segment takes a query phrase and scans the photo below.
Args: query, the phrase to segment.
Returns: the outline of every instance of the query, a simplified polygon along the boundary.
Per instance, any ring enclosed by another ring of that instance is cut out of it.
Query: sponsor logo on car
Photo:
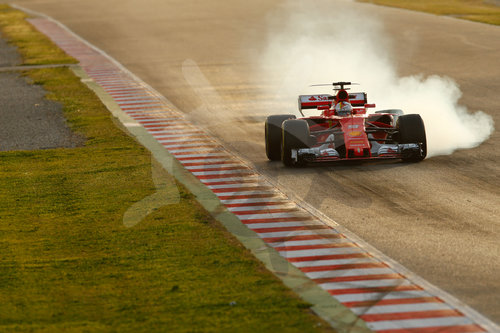
[[[348,135],[351,137],[358,137],[362,135],[362,132],[358,131],[351,131],[353,132],[349,132]]]

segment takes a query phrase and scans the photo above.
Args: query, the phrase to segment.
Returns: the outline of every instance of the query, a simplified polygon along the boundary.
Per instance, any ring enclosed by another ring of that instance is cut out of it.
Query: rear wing
[[[311,109],[316,109],[319,107],[331,107],[334,100],[335,96],[327,94],[322,94],[318,95],[300,95],[298,99],[298,103],[299,111],[302,112],[302,110]],[[364,107],[367,102],[367,94],[362,92],[360,93],[349,93],[349,101],[353,107]]]

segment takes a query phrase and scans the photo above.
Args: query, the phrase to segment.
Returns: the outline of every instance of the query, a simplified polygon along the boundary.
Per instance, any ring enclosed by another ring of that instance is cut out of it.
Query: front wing
[[[353,157],[341,156],[338,151],[332,148],[324,148],[320,147],[312,148],[292,149],[291,156],[296,162],[328,162],[335,161],[358,160],[369,160],[392,159],[408,159],[421,157],[423,153],[423,148],[421,143],[408,143],[406,144],[383,144],[378,147],[367,156],[359,157]]]

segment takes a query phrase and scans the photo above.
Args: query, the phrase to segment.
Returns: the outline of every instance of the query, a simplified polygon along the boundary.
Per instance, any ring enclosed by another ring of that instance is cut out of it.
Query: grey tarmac
[[[7,44],[4,40],[0,38],[0,151],[28,150],[76,147],[83,144],[85,139],[71,131],[67,125],[60,104],[46,99],[45,92],[41,87],[30,84],[27,77],[22,75],[22,71],[30,68],[19,67],[21,60],[15,48]]]

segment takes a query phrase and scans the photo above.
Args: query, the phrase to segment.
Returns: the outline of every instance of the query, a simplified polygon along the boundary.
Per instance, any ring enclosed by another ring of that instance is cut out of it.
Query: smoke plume
[[[428,156],[448,154],[459,148],[471,148],[477,146],[488,138],[494,130],[493,119],[482,111],[469,112],[466,107],[458,104],[461,94],[459,87],[451,78],[434,75],[426,77],[422,75],[402,77],[398,76],[394,60],[391,56],[392,45],[382,23],[357,5],[345,0],[334,1],[330,0],[300,1],[288,0],[269,19],[269,33],[267,46],[261,56],[262,75],[269,77],[270,82],[280,76],[281,85],[276,92],[277,98],[280,102],[287,101],[286,110],[296,110],[296,99],[299,94],[320,93],[331,93],[329,87],[311,88],[310,84],[344,81],[358,82],[362,85],[353,89],[368,92],[369,102],[378,104],[375,110],[401,108],[406,114],[419,113],[425,122],[428,142]],[[335,7],[335,11],[325,11]]]

